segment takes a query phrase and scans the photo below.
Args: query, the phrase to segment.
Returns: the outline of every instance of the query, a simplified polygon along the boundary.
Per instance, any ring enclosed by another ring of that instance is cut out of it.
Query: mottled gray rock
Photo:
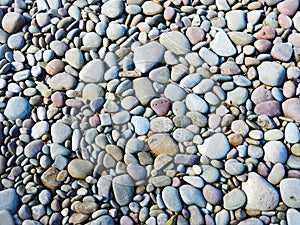
[[[22,119],[26,118],[30,115],[31,111],[32,108],[27,99],[26,99],[22,97],[13,97],[11,98],[10,98],[7,104],[5,109],[4,114],[7,118],[11,120],[15,120],[18,118]]]
[[[131,178],[128,174],[124,174],[122,175],[116,176],[113,180],[112,184],[114,196],[118,204],[121,206],[127,205],[132,199],[134,192],[133,182]]]
[[[186,36],[180,32],[176,31],[170,31],[172,32],[168,32],[164,33],[161,35],[159,40],[161,44],[165,46],[166,48],[167,49],[179,55],[188,54],[186,53],[190,52],[190,44]]]

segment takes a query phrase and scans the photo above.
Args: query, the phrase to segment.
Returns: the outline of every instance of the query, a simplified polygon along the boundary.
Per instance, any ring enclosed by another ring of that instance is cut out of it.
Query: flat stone
[[[165,20],[169,21],[170,20],[174,19],[176,15],[176,10],[174,8],[170,7],[166,7],[163,14]]]
[[[172,181],[171,178],[165,175],[159,175],[161,176],[151,177],[149,182],[154,185],[154,186],[160,188],[158,187],[163,187],[171,185]]]
[[[273,62],[263,62],[257,67],[259,76],[259,80],[265,84],[271,86],[280,86],[283,82],[284,81],[286,76],[286,72],[283,66],[277,63]]]
[[[288,207],[295,208],[299,208],[300,206],[300,179],[294,178],[284,178],[280,183],[280,194],[283,201]]]
[[[200,74],[196,73],[192,73],[194,74],[190,74],[186,76],[181,80],[179,84],[180,84],[180,86],[187,88],[192,88],[198,84],[200,82],[201,78]]]
[[[171,119],[167,117],[156,117],[150,121],[150,127],[151,131],[159,133],[166,133],[171,131],[174,127],[174,125]]]
[[[252,100],[254,104],[259,104],[259,103],[267,101],[272,100],[274,99],[270,90],[268,89],[263,85],[260,86],[253,90],[253,91],[251,95],[251,100]]]
[[[165,187],[162,192],[162,198],[165,205],[168,209],[174,212],[178,212],[182,210],[182,202],[181,204],[179,193],[177,189],[173,187],[169,186],[167,187]]]
[[[85,101],[86,100],[92,101],[99,98],[104,97],[104,88],[101,86],[97,84],[93,83],[89,83],[85,85],[82,91],[82,97]]]
[[[231,127],[232,131],[235,133],[240,134],[244,137],[246,137],[247,136],[249,132],[249,128],[247,124],[242,120],[236,120],[232,122]]]
[[[234,31],[230,31],[232,32],[228,32],[227,34],[232,42],[236,45],[244,46],[252,44],[255,40],[255,38],[250,34],[242,32]]]
[[[113,1],[108,1],[104,3],[101,7],[101,13],[112,19],[115,18],[119,17],[122,13],[124,9],[124,3],[120,0],[111,0]]]
[[[85,179],[87,176],[92,175],[94,167],[94,165],[89,161],[81,159],[74,159],[69,163],[68,167],[68,171],[70,175],[74,178],[83,179]]]
[[[264,224],[260,219],[254,218],[249,218],[245,220],[238,223],[238,225],[264,225]]]
[[[2,19],[2,27],[6,32],[10,33],[14,33],[18,31],[18,30],[22,28],[25,23],[26,22],[24,17],[20,14],[16,12],[9,12],[5,14]]]
[[[66,139],[70,138],[72,133],[72,129],[66,124],[64,124],[64,123],[60,121],[55,123],[51,126],[51,131],[52,139],[54,143],[63,143]]]
[[[167,85],[164,91],[164,95],[169,99],[172,101],[180,101],[184,99],[186,95],[186,93],[184,89],[177,85],[172,83],[171,83]]]
[[[177,164],[181,164],[187,166],[191,166],[196,165],[200,163],[200,157],[196,155],[184,154],[177,154],[174,158],[174,163]]]
[[[223,198],[224,208],[228,210],[236,210],[242,207],[246,202],[247,198],[245,193],[241,189],[235,188],[225,195],[224,196]]]
[[[176,31],[170,31],[172,32],[167,32],[162,34],[159,39],[160,43],[165,46],[165,48],[173,52],[178,55],[182,55],[186,54],[190,52],[190,44],[186,36],[180,32]]]
[[[240,10],[233,10],[226,13],[225,18],[227,22],[227,26],[230,30],[235,31],[243,30],[246,26],[246,15],[244,11]]]
[[[206,201],[209,203],[213,205],[218,205],[222,203],[222,201],[223,195],[221,190],[209,184],[206,184],[203,189],[203,195]]]
[[[203,144],[197,146],[200,153],[204,155],[205,155],[211,159],[220,159],[225,157],[229,151],[230,150],[230,146],[227,139],[225,135],[221,133],[217,133],[206,139],[205,140]]]
[[[228,211],[224,209],[220,211],[216,214],[215,219],[217,225],[224,225],[229,224],[230,219],[230,215]]]
[[[76,48],[72,48],[72,49],[67,50],[65,54],[65,58],[68,64],[76,69],[80,69],[84,64],[84,58],[82,53],[81,50],[80,50]]]
[[[290,225],[297,225],[299,223],[300,219],[300,214],[298,210],[294,209],[288,209],[286,214],[287,222]]]
[[[148,1],[144,2],[142,6],[143,12],[146,16],[153,16],[157,14],[159,14],[163,12],[163,7],[159,4],[151,1]]]
[[[133,116],[131,119],[131,123],[132,123],[135,129],[135,131],[138,135],[142,135],[147,134],[148,130],[149,132],[150,125],[149,120],[146,118],[139,116]]]
[[[225,171],[230,174],[235,176],[238,175],[242,175],[240,174],[244,173],[245,169],[245,165],[238,161],[239,160],[234,159],[230,159],[225,162]]]
[[[258,52],[263,53],[269,53],[272,47],[273,46],[271,41],[262,39],[258,39],[260,40],[256,40],[254,43],[254,46],[257,50]]]
[[[104,63],[99,59],[94,59],[86,64],[82,69],[79,74],[79,78],[84,82],[91,83],[97,83],[102,81],[104,76]]]
[[[296,13],[299,6],[299,1],[295,0],[285,0],[283,1],[279,3],[278,2],[277,8],[280,13],[291,17]]]
[[[256,173],[252,172],[251,171],[248,175],[248,179],[247,181],[242,183],[242,189],[245,193],[247,197],[246,209],[248,210],[252,210],[267,211],[273,210],[278,206],[279,200],[279,195],[276,189],[262,177]]]
[[[115,113],[117,114],[112,115],[112,122],[118,125],[123,124],[129,121],[130,119],[130,113],[127,111],[121,111],[119,112]]]
[[[237,63],[232,61],[228,61],[224,63],[222,63],[222,64],[220,68],[221,68],[221,74],[226,75],[234,75],[241,74],[241,70],[237,64]]]
[[[298,126],[294,123],[288,123],[286,127],[285,128],[285,134],[284,136],[286,141],[293,144],[296,143],[298,143],[300,139],[300,134]]]
[[[41,140],[35,140],[33,141],[32,141],[28,144],[26,146],[24,150],[24,153],[26,157],[31,158],[35,158],[37,154],[41,151],[43,144]]]
[[[136,48],[134,51],[134,55],[133,60],[135,65],[137,69],[143,73],[149,72],[152,69],[158,64],[161,62],[165,51],[163,46],[157,42],[153,41],[141,46]]]
[[[7,189],[0,191],[0,200],[1,198],[0,205],[0,211],[5,210],[9,211],[12,215],[13,214],[16,212],[19,202],[19,198],[15,190],[11,188]]]
[[[55,189],[62,184],[61,183],[61,182],[57,180],[57,178],[59,171],[56,169],[52,167],[51,167],[48,169],[42,174],[41,179],[42,182],[44,186],[50,189]]]
[[[284,178],[285,174],[285,168],[282,163],[278,163],[274,165],[269,175],[267,180],[271,183],[275,185],[279,184],[282,179]]]
[[[206,101],[204,100],[199,96],[195,94],[188,94],[186,97],[186,104],[187,108],[191,111],[197,111],[201,113],[205,113],[208,112],[209,108],[209,107]]]
[[[17,118],[24,119],[28,117],[29,117],[32,108],[27,99],[26,99],[22,97],[13,97],[9,99],[5,109],[4,111],[4,115],[9,119],[12,120],[16,120]]]
[[[300,41],[299,37],[300,39],[300,34],[298,33],[293,33],[291,34],[290,34],[288,38],[288,42],[290,43],[295,47],[299,48],[300,46]]]
[[[274,59],[286,62],[290,60],[293,52],[292,45],[289,43],[277,43],[272,47],[271,51],[271,55]]]
[[[238,87],[233,90],[228,92],[227,95],[227,100],[231,102],[234,105],[241,105],[245,103],[248,97],[248,90],[246,88],[242,87]]]
[[[170,71],[167,67],[163,66],[164,67],[161,67],[154,69],[149,72],[149,78],[153,81],[164,84],[168,83],[170,78]]]
[[[288,153],[287,152],[286,146],[280,141],[270,141],[266,143],[263,148],[265,153],[264,156],[264,160],[272,162],[273,164],[280,163],[284,164],[286,162]]]
[[[97,188],[98,192],[97,193],[101,196],[102,196],[106,199],[108,199],[110,196],[110,189],[112,185],[112,176],[108,175],[104,175],[106,176],[101,176],[98,180],[97,184]]]
[[[112,184],[114,196],[117,203],[121,206],[127,205],[132,199],[134,194],[134,191],[133,182],[131,178],[128,174],[124,174],[122,175],[116,176],[113,180]]]
[[[71,75],[67,73],[63,72],[64,73],[59,73],[54,76],[49,80],[49,84],[52,89],[59,91],[64,91],[69,90],[75,88],[75,87],[77,83],[76,78]]]
[[[269,40],[273,40],[275,38],[276,34],[276,32],[274,28],[269,26],[263,26],[255,35],[254,33],[254,37],[257,39]]]
[[[47,73],[51,75],[55,75],[56,74],[64,71],[64,64],[61,60],[57,59],[55,59],[51,60],[51,61],[47,63],[46,68],[45,68]]]
[[[145,178],[147,174],[147,173],[146,169],[142,166],[138,164],[134,163],[130,163],[127,167],[127,171],[130,176],[135,180],[141,180]]]
[[[183,200],[185,204],[190,205],[196,205],[200,207],[205,207],[206,203],[206,201],[203,196],[199,189],[196,188],[190,185],[184,184],[186,185],[182,185],[179,189],[180,195]]]
[[[219,58],[217,54],[216,54],[212,51],[205,47],[202,47],[199,52],[200,57],[209,65],[211,66],[215,66],[219,64]]]
[[[6,225],[15,225],[15,223],[14,219],[11,214],[12,213],[10,213],[6,210],[1,210],[0,213],[1,223],[5,224]]]
[[[300,99],[298,98],[292,98],[283,102],[282,107],[283,112],[285,116],[294,120],[298,123],[300,123]]]
[[[89,32],[85,34],[82,39],[82,43],[84,48],[87,49],[95,49],[99,48],[102,44],[102,38],[95,32]]]
[[[236,49],[230,40],[227,35],[224,31],[220,30],[216,35],[214,39],[210,44],[211,49],[218,55],[221,56],[227,57],[232,56],[236,54]]]
[[[194,45],[204,40],[206,34],[204,30],[202,28],[198,27],[188,27],[186,31],[186,35],[189,40],[190,41],[192,45]]]
[[[274,117],[272,116],[277,116],[281,115],[281,106],[280,102],[273,100],[269,101],[265,101],[260,103],[255,106],[254,111],[257,115],[261,115],[265,114]]]
[[[147,105],[152,99],[156,97],[156,93],[153,87],[152,83],[149,78],[145,77],[141,77],[143,78],[137,78],[133,80],[133,88],[135,91],[135,95],[137,98],[142,104],[143,105]]]
[[[295,96],[296,94],[296,88],[297,88],[294,82],[289,80],[290,81],[286,81],[283,86],[283,92],[282,90],[283,95],[287,98],[291,98]]]
[[[176,142],[172,139],[170,135],[165,133],[160,133],[162,134],[154,134],[148,138],[148,144],[152,152],[157,155],[163,154],[167,154],[173,156],[174,156],[179,152],[179,148]]]
[[[49,131],[49,123],[46,121],[40,121],[38,122],[33,126],[31,131],[31,135],[34,139],[38,139],[40,138]]]
[[[91,222],[91,225],[97,225],[101,224],[102,225],[114,225],[115,223],[112,217],[108,215],[105,215],[101,216],[95,220]]]

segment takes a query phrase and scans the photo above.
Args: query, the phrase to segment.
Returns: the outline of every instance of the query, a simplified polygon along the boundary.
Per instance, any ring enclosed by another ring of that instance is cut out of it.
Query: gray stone
[[[238,87],[233,90],[228,92],[227,95],[227,100],[231,102],[231,104],[236,105],[241,105],[245,103],[248,97],[248,90],[246,88],[240,87]]]
[[[41,121],[37,122],[32,128],[31,131],[31,135],[34,139],[38,139],[40,138],[49,131],[49,123],[46,121]]]
[[[13,34],[8,37],[7,44],[10,49],[17,50],[21,49],[24,45],[25,44],[25,40],[24,37],[19,34]]]
[[[288,123],[285,128],[285,132],[284,136],[286,141],[292,144],[299,142],[300,138],[300,134],[298,126],[294,123]]]
[[[216,224],[217,225],[225,225],[229,224],[230,219],[230,215],[228,211],[224,209],[222,210],[216,214],[215,218]]]
[[[125,27],[120,24],[114,23],[110,23],[106,31],[107,36],[110,40],[114,41],[117,40],[123,36],[125,32]]]
[[[24,148],[24,153],[26,157],[31,158],[37,157],[36,156],[41,150],[43,145],[42,140],[35,140],[26,145],[25,150]]]
[[[4,115],[9,119],[12,120],[16,120],[17,118],[24,119],[28,117],[30,115],[31,111],[32,108],[27,99],[26,99],[22,97],[13,97],[9,99],[9,100],[4,111]]]
[[[283,179],[280,183],[280,194],[283,201],[288,207],[295,208],[299,208],[300,206],[300,179],[296,178],[285,178],[287,179]]]
[[[164,84],[168,83],[170,78],[170,72],[168,68],[166,67],[160,67],[155,69],[154,69],[149,72],[149,78],[153,81]]]
[[[143,78],[138,78],[133,80],[133,88],[135,91],[135,95],[137,98],[142,104],[143,105],[147,105],[152,99],[156,97],[156,94],[154,89],[152,83],[149,78],[145,77],[141,77]]]
[[[238,225],[264,225],[264,224],[260,219],[254,218],[249,218],[245,220],[238,223]]]
[[[117,203],[121,206],[127,205],[132,199],[134,194],[134,190],[132,178],[127,174],[123,174],[123,175],[116,176],[113,180],[112,184],[114,196]]]
[[[66,124],[60,121],[59,121],[55,123],[51,126],[51,133],[52,139],[54,143],[63,143],[66,139],[70,138],[72,133],[72,129]]]
[[[194,136],[194,134],[190,131],[184,128],[178,128],[174,130],[173,135],[172,135],[174,139],[178,142],[187,142],[192,140]]]
[[[248,179],[247,181],[242,183],[242,189],[245,193],[247,197],[247,201],[246,208],[248,210],[253,210],[268,211],[273,210],[278,206],[279,200],[279,195],[276,189],[262,177],[256,173],[251,171],[248,175]]]
[[[92,175],[93,169],[94,169],[94,165],[89,161],[81,159],[73,159],[69,164],[67,169],[70,175],[75,178],[81,179],[85,179],[87,176]]]
[[[186,104],[187,108],[191,111],[196,111],[201,113],[205,113],[208,112],[209,108],[209,107],[206,101],[204,100],[199,96],[195,94],[188,94],[186,97]]]
[[[245,29],[247,21],[246,20],[246,15],[244,11],[240,10],[233,10],[226,13],[225,18],[227,22],[227,26],[230,30],[235,31],[239,31]]]
[[[18,31],[18,30],[22,28],[25,23],[26,22],[24,17],[20,14],[16,12],[9,12],[5,14],[2,19],[2,27],[6,32],[10,33],[14,33]]]
[[[133,116],[131,119],[131,123],[133,124],[135,131],[138,135],[142,135],[147,134],[150,128],[150,124],[148,119],[144,117],[138,116]]]
[[[192,205],[196,205],[199,207],[205,207],[206,203],[206,202],[202,194],[199,189],[196,188],[190,185],[184,184],[186,185],[182,185],[179,189],[180,195],[186,205],[187,204],[188,206]]]
[[[283,66],[275,62],[263,62],[257,67],[259,76],[259,80],[263,83],[270,86],[279,86],[284,82],[286,75],[285,77],[286,72]]]
[[[200,74],[196,73],[192,74],[190,74],[186,76],[181,80],[179,84],[181,84],[179,85],[185,88],[190,88],[190,89],[197,85],[200,82],[201,78]]]
[[[49,80],[49,84],[51,88],[58,91],[63,90],[63,91],[68,90],[75,88],[77,82],[75,78],[71,75],[67,73],[63,72],[64,73],[59,73],[54,76]]]
[[[185,93],[184,89],[177,85],[172,83],[171,83],[167,85],[164,91],[165,96],[172,101],[180,101],[184,99],[186,95],[186,91]]]
[[[284,178],[285,174],[285,168],[282,163],[278,163],[274,165],[267,179],[268,181],[274,185],[275,185],[279,184],[282,179]]]
[[[202,47],[199,52],[200,57],[209,65],[211,66],[215,66],[219,64],[219,57],[213,52],[207,48],[206,47]]]
[[[0,211],[5,210],[6,210],[13,214],[16,212],[19,202],[19,198],[15,190],[11,188],[10,188],[8,189],[7,189],[0,191],[0,200],[1,198],[0,205]]]
[[[173,52],[178,55],[182,55],[186,54],[190,52],[190,44],[186,36],[180,32],[176,31],[170,31],[172,32],[168,32],[164,33],[161,35],[159,40],[161,44],[165,46],[166,48],[167,49]]]
[[[203,172],[202,172],[200,176],[208,183],[213,183],[219,180],[220,176],[219,170],[212,166],[208,165],[202,165]]]
[[[174,212],[178,212],[182,210],[182,202],[181,204],[179,193],[177,189],[173,187],[169,186],[163,189],[162,194],[163,201],[166,207],[170,210]]]
[[[86,64],[82,69],[79,74],[79,78],[83,81],[89,83],[97,83],[102,81],[104,76],[104,63],[99,59],[94,59]]]
[[[105,15],[110,18],[115,18],[119,17],[122,13],[124,9],[124,3],[120,0],[112,0],[104,3],[101,7],[101,13]]]
[[[89,32],[85,34],[82,39],[83,47],[86,49],[96,49],[100,47],[102,43],[102,38],[95,32]]]
[[[223,198],[224,208],[228,210],[235,210],[241,208],[246,203],[247,197],[246,199],[246,194],[241,190],[237,188],[235,188],[225,195],[224,196]]]
[[[245,165],[238,161],[239,160],[234,159],[230,159],[225,162],[225,171],[230,174],[235,176],[236,175],[241,175],[244,171],[245,169]]]
[[[284,164],[286,162],[288,154],[287,151],[286,146],[280,141],[270,141],[266,143],[263,148],[265,153],[264,156],[264,160],[267,161],[274,163],[272,164],[280,163]]]
[[[286,214],[287,222],[288,225],[297,225],[299,223],[300,219],[300,214],[298,210],[294,209],[288,209]]]
[[[236,54],[236,49],[232,43],[231,42],[226,33],[222,30],[220,30],[216,35],[212,42],[210,44],[211,49],[218,55],[221,56],[227,57],[232,56]]]
[[[77,69],[80,69],[84,64],[84,60],[82,52],[78,49],[77,48],[73,48],[68,50],[65,52],[65,58],[67,63],[71,66]]]
[[[50,203],[52,199],[51,192],[45,189],[46,190],[43,190],[39,193],[38,198],[40,202],[42,205],[46,205]]]
[[[207,156],[211,159],[220,159],[226,156],[230,149],[230,146],[227,139],[225,135],[221,133],[217,133],[206,139],[202,145],[198,145],[198,149],[200,153]]]
[[[102,216],[101,216],[95,220],[91,222],[91,225],[114,225],[115,223],[112,217],[108,215],[104,215]]]
[[[127,166],[127,171],[130,176],[135,180],[141,180],[145,178],[147,174],[147,173],[146,169],[142,166],[138,164],[132,163]]]
[[[135,65],[137,69],[143,73],[149,72],[151,69],[155,67],[158,63],[162,62],[162,60],[164,53],[164,47],[160,44],[154,41],[141,46],[136,48],[134,51],[134,55],[133,60]]]
[[[171,131],[174,127],[174,125],[171,119],[167,117],[156,117],[150,121],[150,127],[151,131],[161,133],[166,133]]]
[[[129,121],[130,119],[130,115],[128,111],[121,111],[117,113],[113,115],[112,114],[112,119],[113,123],[117,124],[120,125],[118,124],[123,124]]]
[[[11,214],[6,210],[4,210],[0,211],[0,213],[1,223],[7,225],[15,225],[15,222]]]

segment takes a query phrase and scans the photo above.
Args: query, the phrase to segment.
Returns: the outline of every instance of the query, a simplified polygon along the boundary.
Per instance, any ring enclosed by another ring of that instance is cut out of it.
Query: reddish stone
[[[254,42],[254,47],[256,48],[258,52],[262,53],[266,53],[270,52],[270,51],[272,47],[272,42],[271,42],[267,40],[258,40]]]
[[[188,29],[187,27],[186,35],[191,43],[192,45],[193,43],[193,45],[198,43],[204,40],[206,34],[204,30],[202,28],[198,27],[189,27]]]
[[[269,26],[266,26],[262,27],[260,31],[255,34],[254,33],[254,37],[257,39],[272,40],[276,37],[276,32],[274,28]]]
[[[65,95],[63,93],[59,92],[56,92],[51,95],[51,99],[55,106],[61,108],[59,107],[63,107],[65,104]]]
[[[223,195],[222,191],[219,189],[209,184],[208,184],[204,186],[203,191],[203,195],[206,201],[211,204],[214,205],[218,205],[222,203]]]
[[[254,89],[253,93],[252,91],[251,100],[252,100],[254,104],[258,104],[262,102],[273,100],[273,97],[271,91],[265,88],[267,87],[263,86],[259,86],[258,88]]]
[[[265,114],[271,116],[271,117],[276,116],[282,115],[281,114],[281,106],[280,102],[273,100],[269,101],[262,102],[256,105],[254,109],[254,112],[259,115]]]
[[[282,106],[283,112],[285,116],[286,117],[290,118],[294,120],[298,123],[300,123],[300,99],[298,98],[292,98],[283,102]]]
[[[226,75],[234,75],[241,74],[241,70],[237,64],[237,63],[232,61],[228,61],[228,62],[223,63],[220,68],[221,68],[221,74]]]
[[[63,72],[64,70],[64,63],[60,60],[58,59],[54,59],[50,61],[46,66],[46,72],[51,75],[54,75],[60,72]]]
[[[170,21],[168,20],[173,20],[175,18],[176,14],[176,13],[175,9],[171,7],[167,7],[164,11],[164,14],[163,15],[165,20]]]
[[[292,81],[286,81],[283,86],[283,94],[286,98],[290,98],[295,96],[296,92],[296,88],[297,88],[294,82]]]
[[[171,106],[171,102],[166,98],[155,98],[157,99],[153,99],[150,104],[151,107],[158,116],[165,116],[168,112]]]

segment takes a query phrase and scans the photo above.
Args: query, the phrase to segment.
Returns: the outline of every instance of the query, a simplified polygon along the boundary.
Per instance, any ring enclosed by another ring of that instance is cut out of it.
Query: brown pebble
[[[269,26],[263,26],[260,31],[253,35],[256,39],[273,40],[276,36],[276,32],[274,28]]]
[[[57,59],[54,59],[50,61],[46,66],[46,72],[50,75],[54,75],[56,74],[64,71],[64,64],[61,60]]]

